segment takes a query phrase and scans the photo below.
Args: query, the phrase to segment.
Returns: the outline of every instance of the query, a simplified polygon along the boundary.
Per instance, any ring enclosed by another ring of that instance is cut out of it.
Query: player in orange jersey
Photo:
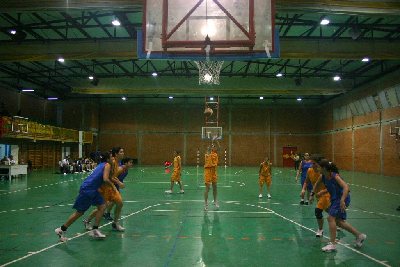
[[[316,233],[316,237],[323,237],[323,211],[327,211],[330,206],[330,196],[324,184],[322,183],[318,183],[316,188],[316,183],[321,175],[321,169],[319,165],[315,162],[313,162],[312,167],[308,169],[305,182],[304,182],[302,190],[300,195],[303,200],[307,188],[310,183],[312,186],[312,192],[314,192],[312,199],[315,193],[317,200],[317,204],[315,210],[315,214],[317,221],[318,225],[318,229]]]
[[[270,163],[270,161],[268,157],[266,157],[264,161],[260,164],[259,175],[259,198],[262,198],[262,194],[264,182],[266,184],[267,190],[267,197],[270,198],[271,198],[270,191],[271,181],[272,183],[271,174],[271,167],[272,163]]]
[[[217,175],[218,157],[217,150],[216,146],[212,143],[210,147],[208,148],[206,153],[205,155],[204,174],[205,190],[204,195],[205,205],[204,210],[207,211],[208,209],[208,195],[210,188],[211,184],[213,189],[213,193],[214,205],[218,210],[219,206],[217,199],[217,182],[218,178]],[[217,144],[219,148],[219,144],[217,140]]]
[[[174,193],[173,192],[173,188],[175,183],[178,183],[180,187],[180,192],[178,192],[182,194],[184,193],[183,186],[181,180],[181,169],[182,169],[181,165],[181,161],[180,152],[176,150],[174,152],[173,168],[173,172],[171,176],[171,181],[170,190],[165,191],[165,193],[170,194]]]

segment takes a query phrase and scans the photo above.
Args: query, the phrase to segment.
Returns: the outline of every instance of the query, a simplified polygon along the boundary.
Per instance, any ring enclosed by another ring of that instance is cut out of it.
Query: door
[[[283,167],[294,167],[294,161],[291,156],[291,155],[296,153],[297,151],[297,147],[283,147],[283,151],[282,155],[283,159]]]

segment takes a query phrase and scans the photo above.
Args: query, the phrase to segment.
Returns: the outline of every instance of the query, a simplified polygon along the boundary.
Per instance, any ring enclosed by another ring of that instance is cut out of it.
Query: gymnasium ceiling
[[[336,1],[276,0],[276,25],[279,29],[281,48],[281,58],[250,61],[225,61],[221,73],[221,86],[198,86],[198,71],[193,61],[151,60],[137,60],[136,30],[142,27],[143,4],[141,0],[89,1],[2,0],[0,6],[0,87],[16,90],[32,87],[35,91],[30,94],[40,97],[58,97],[62,99],[97,97],[106,98],[126,96],[130,98],[136,97],[161,98],[171,95],[178,97],[201,97],[207,95],[217,95],[234,98],[256,98],[260,96],[274,101],[279,99],[291,101],[299,97],[313,104],[318,104],[356,89],[376,79],[394,72],[400,68],[400,1]],[[330,25],[320,26],[320,20],[324,17],[330,18]],[[88,76],[95,76],[98,82],[96,86],[89,80]],[[111,25],[114,19],[121,21],[121,26]],[[334,75],[340,75],[341,81],[333,82]],[[370,62],[361,62],[363,57],[370,57]],[[9,34],[13,28],[21,34]],[[66,61],[61,63],[56,60],[62,56]],[[283,77],[277,78],[276,73],[284,73]],[[154,72],[158,73],[157,77],[151,76]]]

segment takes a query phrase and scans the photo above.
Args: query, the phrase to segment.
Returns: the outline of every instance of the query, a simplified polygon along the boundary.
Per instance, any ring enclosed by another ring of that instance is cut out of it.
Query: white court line
[[[255,212],[251,212],[237,211],[221,210],[209,210],[206,212],[211,213],[235,213],[252,214],[272,214],[275,212],[271,211]]]
[[[275,213],[270,211],[254,212],[250,212],[238,211],[220,210],[210,210],[206,212],[223,213],[236,213],[253,214],[268,214]],[[180,210],[154,210],[152,211],[163,212],[171,212],[182,211]]]
[[[311,232],[316,233],[313,229],[307,227],[276,212],[268,208],[254,205],[255,204],[245,204],[248,206],[254,206],[268,211],[266,213],[276,214],[279,217],[296,225]],[[14,263],[22,260],[32,256],[48,250],[54,247],[61,245],[66,242],[60,242],[34,252],[30,252],[26,255],[4,264],[0,266],[0,267],[7,266]],[[351,250],[356,253],[361,255],[375,262],[384,266],[391,267],[384,261],[380,261],[370,256],[355,249],[344,243],[338,242],[338,244],[343,246]],[[125,216],[121,216],[121,220],[125,219],[149,209],[152,207],[160,206],[162,204],[158,203],[158,204],[148,206],[140,210],[131,213]],[[84,233],[80,233],[73,237],[68,239],[68,241],[78,238],[91,232],[89,231]],[[228,201],[224,203],[227,203],[239,205],[241,203],[237,201]],[[98,227],[101,228],[111,224],[113,222],[110,222]],[[209,212],[225,212],[223,211],[206,211]],[[198,202],[203,200],[188,200],[190,201],[194,201]],[[165,205],[170,205],[170,202],[166,202]],[[176,201],[175,203],[185,202],[183,201]],[[324,238],[329,239],[328,237],[324,236]],[[254,213],[256,212],[246,212],[248,213]],[[231,211],[226,211],[229,212]]]
[[[150,184],[170,184],[170,182],[139,182],[137,183]]]
[[[37,251],[32,252],[28,252],[28,254],[26,255],[9,262],[6,263],[0,266],[1,267],[7,266],[27,258],[32,256],[46,251],[57,246],[63,245],[63,244],[67,242],[59,242],[55,244],[54,244]],[[121,220],[144,211],[154,206],[158,206],[160,204],[156,204],[156,205],[147,206],[147,207],[140,210],[121,217]],[[90,233],[90,231],[86,231],[88,232],[78,234],[73,237],[69,238],[68,241],[75,239],[88,234]],[[113,222],[109,222],[109,223],[103,225],[98,228],[102,228],[106,226],[111,224]]]
[[[367,254],[360,252],[360,251],[353,248],[347,244],[341,243],[342,242],[338,242],[336,243],[344,247],[371,260],[375,262],[384,266],[390,267],[392,267],[383,261],[381,261]],[[315,233],[317,233],[312,229],[307,227],[301,224],[282,215],[268,208],[263,208],[272,212],[283,219],[292,223],[302,228],[312,232]],[[324,238],[329,239],[327,236],[324,236]]]
[[[33,189],[37,189],[39,188],[51,186],[68,182],[79,181],[79,180],[83,180],[85,178],[80,178],[76,179],[71,179],[58,182],[57,183],[41,185],[33,187],[22,189],[12,191],[4,192],[6,193],[1,193],[0,196],[10,194]],[[6,190],[0,190],[1,191],[8,191]]]
[[[368,187],[366,186],[360,185],[349,183],[348,184],[350,185],[360,187],[367,189],[369,189],[375,191],[381,192],[383,193],[390,194],[398,196],[400,196],[400,194],[391,192],[378,189],[372,187]]]
[[[218,185],[218,188],[230,188],[233,186],[222,186]],[[204,185],[200,185],[202,186],[198,186],[204,188],[206,187]]]

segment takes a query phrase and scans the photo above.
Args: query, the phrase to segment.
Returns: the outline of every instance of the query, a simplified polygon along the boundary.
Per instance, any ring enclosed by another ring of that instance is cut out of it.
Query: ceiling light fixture
[[[262,100],[265,98],[262,96],[260,96],[259,99]]]
[[[121,99],[124,101],[128,100],[127,99],[124,95]]]
[[[365,57],[360,61],[364,62],[368,62],[371,60],[367,57]]]
[[[88,78],[89,80],[93,80],[94,78],[94,76],[89,76]]]
[[[34,89],[28,88],[20,90],[23,92],[34,92]]]
[[[327,25],[330,23],[330,20],[325,18],[320,21],[320,25],[326,26]]]
[[[158,75],[158,73],[157,72],[153,72],[152,75],[153,77],[157,77]]]
[[[302,101],[302,98],[298,97],[297,100],[298,101],[300,101],[298,102]]]
[[[278,73],[277,72],[276,77],[282,77],[284,75],[282,73]]]
[[[65,59],[61,57],[57,59],[58,62],[63,63],[65,62]]]
[[[173,96],[169,96],[169,99],[173,99]]]
[[[333,77],[333,80],[336,81],[340,81],[341,79],[342,78],[338,75],[337,75]]]
[[[56,97],[48,97],[47,100],[58,100],[58,98]]]
[[[112,22],[113,25],[116,26],[120,26],[121,24],[119,20],[118,19],[114,19]]]
[[[14,35],[18,32],[14,29],[12,29],[8,32],[12,35]]]

